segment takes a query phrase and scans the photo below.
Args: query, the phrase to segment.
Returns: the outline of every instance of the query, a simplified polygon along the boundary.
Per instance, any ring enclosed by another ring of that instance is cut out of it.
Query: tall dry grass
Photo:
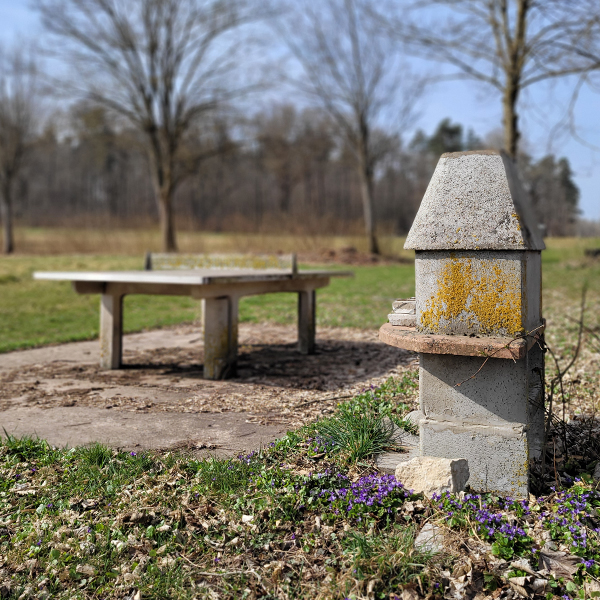
[[[130,255],[142,255],[148,251],[161,251],[161,238],[158,230],[142,229],[21,228],[15,230],[16,254],[33,255],[95,254]],[[178,245],[181,252],[203,253],[216,252],[265,252],[269,253],[284,252],[315,253],[352,247],[361,252],[366,252],[367,248],[366,239],[359,235],[336,236],[299,234],[215,233],[180,231],[178,235]],[[381,246],[384,254],[390,256],[413,255],[403,251],[404,238],[389,236],[381,237]]]

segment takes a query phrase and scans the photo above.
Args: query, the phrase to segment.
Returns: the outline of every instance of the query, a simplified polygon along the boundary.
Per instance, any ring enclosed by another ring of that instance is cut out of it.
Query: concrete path
[[[72,446],[99,442],[129,450],[156,449],[185,449],[197,454],[235,455],[256,449],[283,435],[288,430],[332,412],[337,402],[402,371],[415,357],[409,353],[387,347],[376,339],[377,332],[337,328],[320,329],[316,356],[303,356],[296,350],[296,327],[265,324],[243,324],[240,328],[240,358],[237,378],[225,381],[208,381],[202,378],[203,347],[199,329],[192,324],[124,336],[124,369],[103,372],[99,367],[99,345],[97,341],[80,342],[0,354],[0,434],[39,436],[55,446]]]
[[[52,445],[59,447],[69,447],[97,442],[129,450],[170,449],[183,449],[202,454],[226,455],[247,452],[270,442],[285,433],[286,428],[248,423],[246,413],[203,414],[159,413],[138,414],[124,411],[110,411],[92,408],[58,407],[53,409],[27,408],[10,409],[0,414],[3,428],[10,434],[18,437],[32,435],[46,440]]]
[[[100,349],[98,340],[62,344],[0,354],[0,372],[26,366],[57,361],[64,362],[75,362],[85,364],[98,364],[100,357]],[[126,335],[124,344],[126,351],[134,353],[149,349],[186,347],[200,342],[200,333],[197,329],[189,326],[178,328],[168,328]]]

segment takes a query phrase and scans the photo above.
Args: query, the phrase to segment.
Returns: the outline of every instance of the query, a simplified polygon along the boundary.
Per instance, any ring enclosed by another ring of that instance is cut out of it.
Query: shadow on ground
[[[250,450],[279,436],[288,429],[311,421],[332,411],[336,403],[405,370],[414,361],[415,355],[382,344],[377,339],[377,332],[338,328],[319,330],[316,355],[304,356],[297,351],[294,326],[244,324],[240,329],[240,348],[237,377],[224,381],[207,381],[202,378],[203,347],[197,328],[192,325],[125,336],[124,369],[103,372],[98,365],[98,342],[83,342],[0,355],[0,421],[7,432],[17,434],[36,434],[60,445],[99,441],[122,447],[164,448],[183,447],[234,452]]]
[[[237,372],[231,380],[239,383],[260,381],[266,385],[304,390],[308,389],[327,390],[384,375],[393,367],[406,361],[407,355],[399,350],[385,346],[378,342],[362,341],[320,340],[315,355],[303,355],[299,353],[295,343],[283,344],[245,344],[240,349]],[[156,349],[137,354],[134,358],[127,356],[123,370],[129,373],[132,378],[143,378],[146,371],[203,380],[202,369],[203,353],[190,350]],[[94,368],[100,377],[102,372]]]

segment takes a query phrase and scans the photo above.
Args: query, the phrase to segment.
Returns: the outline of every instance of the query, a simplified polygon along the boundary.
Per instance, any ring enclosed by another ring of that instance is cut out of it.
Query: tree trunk
[[[519,84],[509,80],[504,91],[503,102],[503,116],[504,138],[504,150],[513,160],[517,160],[518,144],[520,136],[518,128],[518,117],[516,107],[519,91]]]
[[[170,186],[166,186],[160,189],[158,196],[159,215],[163,249],[164,252],[177,252],[177,247],[174,223],[174,218],[172,206],[173,195],[173,191]]]
[[[4,188],[0,202],[1,215],[3,226],[3,254],[10,254],[14,252],[13,222],[12,221],[12,207],[10,191],[10,184],[7,184]]]
[[[176,185],[173,179],[173,168],[176,145],[172,140],[165,150],[161,145],[159,132],[157,127],[151,127],[147,132],[149,141],[148,156],[152,173],[152,183],[158,209],[161,234],[162,240],[163,252],[177,252],[177,247],[174,223],[173,206],[173,199]]]
[[[380,252],[375,232],[373,204],[373,176],[368,166],[361,165],[359,172],[360,186],[360,191],[363,208],[365,231],[368,243],[368,251],[373,254],[379,254]]]
[[[291,176],[289,166],[286,164],[280,176],[279,184],[280,198],[279,197],[280,211],[284,214],[289,214],[291,201]]]
[[[317,166],[317,190],[318,188],[317,200],[315,208],[316,209],[316,213],[320,218],[327,212],[327,208],[326,204],[327,198],[325,190],[325,168],[323,162],[319,162]]]

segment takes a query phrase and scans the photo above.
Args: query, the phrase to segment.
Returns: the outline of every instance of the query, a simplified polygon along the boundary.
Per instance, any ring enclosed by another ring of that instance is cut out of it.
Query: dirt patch
[[[267,324],[241,324],[237,378],[225,381],[207,381],[202,378],[203,344],[197,328],[191,325],[124,336],[124,369],[103,372],[98,365],[98,342],[83,342],[0,355],[0,417],[8,432],[31,433],[49,432],[62,444],[88,443],[95,440],[125,446],[164,447],[170,445],[214,446],[237,450],[256,447],[289,429],[304,424],[333,411],[336,403],[405,370],[416,359],[416,355],[387,346],[378,341],[376,331],[339,328],[320,328],[317,342],[317,354],[309,356],[300,355],[296,347],[295,327]],[[208,415],[223,415],[219,424],[222,436],[207,436],[199,430],[208,428]],[[109,413],[137,413],[138,422],[115,417],[108,418]],[[222,420],[229,415],[230,423]]]

